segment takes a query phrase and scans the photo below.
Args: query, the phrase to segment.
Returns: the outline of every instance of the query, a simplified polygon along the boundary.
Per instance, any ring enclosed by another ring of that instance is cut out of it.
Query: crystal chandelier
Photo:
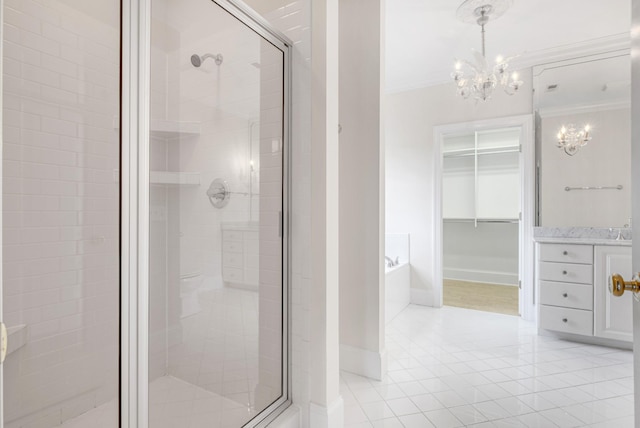
[[[572,156],[582,147],[586,145],[592,138],[590,133],[591,129],[588,123],[583,129],[579,129],[573,124],[569,124],[562,127],[557,135],[558,140],[557,147],[564,149],[565,153]]]
[[[507,94],[512,95],[516,93],[523,84],[517,72],[513,72],[509,77],[508,71],[509,63],[514,57],[508,58],[498,57],[494,66],[490,67],[486,58],[485,35],[485,26],[491,18],[495,19],[503,14],[511,5],[513,0],[467,0],[457,9],[457,18],[466,23],[476,23],[481,26],[482,53],[472,50],[475,57],[475,62],[465,61],[457,61],[451,76],[456,83],[458,94],[466,99],[472,96],[477,100],[487,101],[491,97],[496,87],[500,85]],[[463,65],[467,65],[468,71],[463,71]]]

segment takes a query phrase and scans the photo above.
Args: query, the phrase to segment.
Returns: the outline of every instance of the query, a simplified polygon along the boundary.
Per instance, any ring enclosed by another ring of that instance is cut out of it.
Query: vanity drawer
[[[539,276],[541,280],[545,280],[561,282],[567,282],[589,284],[593,284],[593,266],[589,264],[558,263],[552,262],[539,262]]]
[[[540,327],[543,329],[563,332],[591,336],[593,335],[593,311],[574,309],[552,306],[540,305]]]
[[[243,250],[243,243],[240,241],[223,241],[223,251],[226,252],[242,252]]]
[[[543,261],[572,263],[593,264],[593,245],[559,244],[540,244],[539,249],[539,260]]]
[[[243,264],[243,254],[241,253],[234,253],[228,252],[223,254],[223,266],[228,267],[233,267],[242,268]]]
[[[224,231],[223,232],[223,241],[242,241],[243,237],[242,231],[234,230],[226,230]]]
[[[227,282],[234,282],[239,283],[243,281],[243,271],[242,269],[232,268],[225,267],[224,269],[223,267],[223,280]]]
[[[592,285],[560,282],[540,281],[540,304],[547,305],[565,307],[578,309],[589,310],[593,310],[593,289]]]

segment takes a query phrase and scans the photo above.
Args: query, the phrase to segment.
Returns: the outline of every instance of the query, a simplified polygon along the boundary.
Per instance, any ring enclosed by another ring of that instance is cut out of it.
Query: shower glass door
[[[119,189],[120,134],[117,124],[120,113],[121,23],[120,2],[109,0],[74,1],[62,0],[5,0],[0,2],[2,15],[2,256],[1,319],[8,329],[8,354],[3,364],[0,425],[6,428],[31,427],[117,427],[119,422],[119,324],[120,320],[119,239],[120,196]]]
[[[153,0],[151,24],[149,166],[149,368],[148,373],[149,427],[237,427],[258,425],[272,409],[286,401],[286,286],[285,170],[286,88],[287,46],[230,4],[204,0]]]

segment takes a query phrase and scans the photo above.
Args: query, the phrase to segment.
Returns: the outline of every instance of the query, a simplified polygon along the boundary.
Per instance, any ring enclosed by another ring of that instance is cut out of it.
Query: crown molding
[[[533,68],[558,62],[582,58],[597,55],[604,55],[616,52],[622,53],[630,51],[630,38],[629,33],[622,33],[575,43],[557,46],[552,48],[528,52],[524,52],[517,58],[512,61],[512,68],[521,70],[528,68]],[[447,83],[453,83],[449,76],[451,69],[442,69],[430,72],[421,81],[406,81],[399,84],[390,85],[385,88],[385,94],[391,94],[420,89]]]
[[[631,101],[628,100],[624,101],[617,101],[604,103],[585,105],[571,105],[567,106],[551,107],[538,110],[538,113],[541,118],[545,118],[581,114],[623,109],[630,109],[631,105]]]

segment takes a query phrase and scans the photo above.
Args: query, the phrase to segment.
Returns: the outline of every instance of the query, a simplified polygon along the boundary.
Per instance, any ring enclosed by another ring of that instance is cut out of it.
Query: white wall
[[[620,227],[630,223],[631,209],[631,164],[620,159],[626,159],[630,152],[631,117],[629,108],[558,116],[542,117],[541,123],[540,222],[541,226],[556,227],[568,226],[579,227]],[[590,124],[593,130],[591,141],[573,156],[566,155],[563,150],[556,147],[557,134],[561,127],[572,122],[578,126]],[[564,187],[605,186],[616,186],[622,184],[623,190],[587,190],[565,191]]]
[[[119,309],[119,193],[114,174],[119,162],[119,136],[113,122],[119,111],[119,65],[120,33],[118,4],[111,2],[94,2],[110,11],[107,15],[90,15],[54,0],[5,0],[3,13],[4,23],[3,58],[4,64],[3,159],[3,288],[4,321],[10,328],[25,324],[27,343],[8,357],[4,365],[4,426],[54,426],[118,396]]]
[[[473,222],[462,223],[445,221],[443,229],[443,278],[450,279],[508,285],[518,285],[519,223],[479,223],[475,228]]]
[[[384,296],[383,292],[384,278],[384,154],[383,108],[384,54],[382,50],[384,45],[384,1],[342,0],[340,6],[340,120],[342,129],[340,138],[340,313],[341,369],[379,379],[384,375]]]
[[[411,263],[412,271],[411,282],[414,294],[419,295],[421,303],[433,305],[433,285],[428,282],[433,269],[432,236],[434,226],[432,213],[433,205],[434,185],[432,181],[433,149],[433,126],[532,113],[531,82],[531,70],[525,70],[522,74],[526,85],[519,94],[510,96],[498,91],[492,100],[477,103],[472,100],[464,100],[457,96],[453,83],[386,95],[386,233],[409,233],[411,237]]]

